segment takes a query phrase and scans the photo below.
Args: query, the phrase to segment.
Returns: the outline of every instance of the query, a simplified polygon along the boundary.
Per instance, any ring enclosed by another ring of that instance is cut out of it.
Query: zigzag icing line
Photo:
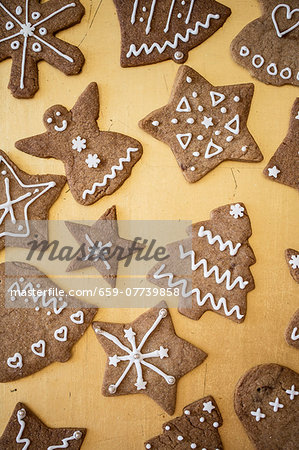
[[[209,300],[212,308],[216,311],[219,311],[222,307],[226,316],[230,316],[235,313],[238,319],[241,319],[245,316],[240,313],[240,309],[238,305],[235,305],[232,309],[228,310],[227,305],[226,299],[222,297],[216,303],[213,294],[207,293],[201,300],[201,293],[199,289],[195,288],[186,293],[187,283],[186,279],[181,279],[175,282],[172,281],[174,277],[172,273],[161,274],[165,267],[165,264],[162,264],[155,274],[153,275],[155,279],[168,278],[168,286],[172,288],[177,286],[182,285],[181,294],[185,298],[189,298],[192,294],[196,294],[197,302],[198,306],[203,306]]]
[[[62,449],[68,448],[69,446],[68,442],[73,440],[77,440],[76,436],[75,438],[75,432],[72,436],[62,439],[62,445],[54,445],[47,448],[47,450]]]
[[[208,14],[207,18],[205,23],[197,21],[194,29],[188,28],[185,36],[183,36],[179,33],[176,34],[173,43],[167,40],[162,46],[155,42],[150,47],[144,42],[137,51],[135,44],[131,44],[129,51],[125,57],[129,58],[133,55],[135,56],[139,56],[143,50],[148,54],[152,53],[155,48],[157,49],[160,54],[164,52],[167,47],[169,47],[173,49],[177,48],[179,41],[180,40],[185,43],[189,41],[190,35],[197,35],[200,27],[205,28],[209,28],[211,19],[219,19],[221,15],[217,14]]]
[[[30,445],[31,441],[27,438],[23,438],[22,436],[26,426],[26,424],[24,420],[22,420],[22,416],[20,416],[20,411],[24,412],[21,409],[17,414],[17,419],[20,426],[20,429],[16,438],[16,443],[21,444],[25,444],[22,448],[22,450],[27,450],[27,449]]]
[[[220,251],[224,251],[228,246],[230,255],[232,256],[236,255],[238,251],[242,244],[238,243],[234,246],[232,242],[233,241],[228,240],[224,242],[223,242],[222,238],[218,235],[213,236],[210,230],[205,230],[204,226],[201,226],[198,231],[198,237],[207,237],[209,244],[213,245],[216,241],[217,242],[219,243]]]
[[[82,195],[82,198],[85,199],[88,193],[89,194],[94,194],[97,187],[102,187],[106,185],[108,180],[110,179],[114,179],[116,176],[116,171],[120,171],[124,169],[123,163],[132,161],[131,160],[131,158],[130,154],[139,150],[139,148],[127,148],[127,155],[124,159],[123,157],[119,159],[119,165],[113,166],[112,166],[110,174],[106,174],[104,177],[102,182],[95,182],[91,190],[85,190]]]
[[[238,284],[239,284],[240,289],[244,289],[248,283],[248,281],[244,281],[242,277],[238,276],[231,284],[231,273],[228,269],[220,277],[219,267],[215,265],[208,271],[207,260],[203,258],[196,263],[195,262],[195,252],[192,250],[184,253],[183,245],[179,245],[180,255],[180,259],[184,259],[189,255],[191,259],[191,267],[192,271],[196,271],[201,265],[203,268],[203,274],[205,278],[209,278],[214,272],[215,276],[215,280],[217,284],[222,284],[226,279],[226,289],[230,291]]]

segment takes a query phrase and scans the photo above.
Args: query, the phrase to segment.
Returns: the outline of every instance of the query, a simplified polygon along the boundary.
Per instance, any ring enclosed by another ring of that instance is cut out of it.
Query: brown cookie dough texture
[[[22,449],[39,450],[43,449],[52,450],[60,448],[68,448],[72,450],[80,450],[86,434],[86,429],[82,428],[48,428],[27,406],[18,402],[0,440],[0,450],[18,450]]]
[[[152,268],[148,275],[148,279],[159,286],[179,291],[179,304],[178,309],[180,313],[194,320],[198,320],[207,311],[213,311],[239,323],[244,321],[247,307],[247,294],[256,287],[249,267],[255,263],[255,257],[248,240],[252,233],[249,216],[243,203],[237,203],[220,207],[212,211],[210,220],[199,222],[191,226],[187,231],[189,238],[166,245],[169,257],[163,264],[159,263]]]
[[[222,450],[223,446],[221,440],[218,429],[223,423],[221,415],[215,400],[210,395],[188,405],[184,408],[182,416],[176,418],[163,424],[163,433],[145,442],[145,450],[168,450],[211,449]]]
[[[299,283],[299,253],[297,250],[291,249],[287,249],[285,252],[285,258],[289,268],[290,273],[294,280],[298,283]]]
[[[71,356],[72,347],[82,336],[90,324],[96,313],[97,309],[84,304],[74,297],[66,295],[62,297],[56,294],[61,289],[42,273],[32,266],[24,263],[13,262],[0,264],[0,337],[2,345],[0,347],[0,382],[7,382],[19,379],[37,372],[55,361],[66,362]]]
[[[247,119],[249,112],[254,88],[253,84],[221,86],[213,86],[196,71],[187,66],[179,67],[169,102],[166,106],[152,112],[139,122],[139,126],[155,138],[169,145],[186,180],[192,183],[199,180],[223,161],[227,160],[238,161],[258,162],[264,159],[256,143],[247,128]]]
[[[299,86],[299,67],[298,63],[299,43],[299,9],[298,0],[261,0],[261,4],[263,12],[262,16],[248,24],[236,37],[231,44],[231,49],[232,55],[236,62],[246,68],[250,72],[252,76],[265,83],[280,86],[287,84]]]
[[[145,65],[171,59],[180,64],[187,60],[189,51],[203,42],[219,29],[224,23],[231,13],[229,8],[213,0],[203,0],[199,1],[191,0],[178,1],[174,0],[136,0],[132,1],[114,0],[120,24],[122,45],[120,62],[122,67]]]
[[[84,56],[78,48],[54,36],[57,32],[68,28],[80,22],[85,12],[84,8],[79,0],[50,0],[42,3],[38,0],[0,0],[0,61],[12,57],[12,65],[10,81],[8,86],[14,96],[18,98],[28,98],[33,97],[39,87],[38,76],[38,62],[43,60],[55,67],[67,75],[74,75],[80,72],[84,63]]]
[[[94,322],[93,327],[97,337],[106,352],[108,359],[104,376],[102,391],[104,396],[113,397],[119,395],[145,393],[157,403],[169,414],[174,414],[176,401],[177,383],[181,377],[201,364],[207,356],[204,352],[176,335],[170,314],[166,302],[162,302],[144,313],[131,323],[127,324],[116,323]]]
[[[292,318],[286,330],[285,335],[286,340],[289,345],[294,347],[299,350],[299,309],[298,309]]]
[[[292,108],[289,129],[285,138],[270,160],[263,173],[270,179],[279,183],[281,183],[299,190],[299,155],[298,151],[299,133],[299,96],[295,101]]]
[[[76,201],[83,205],[91,205],[104,196],[114,193],[130,175],[133,167],[142,155],[142,145],[136,140],[120,133],[100,131],[97,122],[99,114],[99,94],[97,84],[92,82],[81,95],[73,108],[69,112],[63,105],[56,105],[49,108],[44,115],[44,124],[47,129],[46,133],[20,140],[16,143],[16,147],[24,152],[38,157],[59,159],[64,162],[66,174],[70,189]]]
[[[47,222],[49,210],[60,194],[66,182],[66,177],[57,175],[31,175],[18,168],[4,152],[0,150],[0,250],[6,247],[28,247],[28,243],[36,237],[48,240],[48,235]]]
[[[236,413],[256,449],[261,450],[279,449],[298,450],[299,398],[299,374],[288,368],[275,364],[263,364],[255,367],[248,371],[239,381],[236,387],[235,392],[234,404]]]

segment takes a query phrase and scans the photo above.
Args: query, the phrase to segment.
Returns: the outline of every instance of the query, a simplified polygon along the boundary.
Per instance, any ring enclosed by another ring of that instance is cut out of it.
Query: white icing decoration
[[[191,108],[189,103],[186,97],[184,95],[180,101],[176,109],[177,112],[191,112]]]
[[[267,71],[269,75],[274,76],[276,76],[278,72],[277,67],[275,63],[270,63],[267,67]]]
[[[190,410],[186,410],[185,409],[184,414],[189,416],[190,414]]]
[[[144,6],[142,9],[143,12],[146,12],[147,10],[146,6],[145,8]]]
[[[152,124],[153,126],[157,127],[161,124],[157,121],[153,121]]]
[[[0,233],[0,238],[4,236],[21,237],[27,237],[30,233],[28,217],[28,210],[29,206],[41,196],[57,184],[54,182],[49,182],[45,183],[33,184],[26,185],[20,180],[15,172],[8,162],[4,158],[3,156],[0,156],[0,165],[1,161],[6,166],[10,173],[14,178],[17,183],[23,188],[29,188],[44,187],[44,189],[36,195],[34,197],[34,192],[28,192],[15,199],[11,199],[10,186],[10,180],[8,177],[4,178],[6,201],[0,205],[0,211],[4,209],[4,211],[0,218],[0,226],[9,213],[11,220],[12,224],[16,224],[17,221],[14,213],[13,206],[19,202],[23,201],[27,198],[31,199],[25,203],[24,208],[24,213],[25,229],[23,233],[19,233],[4,231]]]
[[[209,401],[207,402],[203,402],[203,411],[207,411],[210,414],[215,407],[212,402],[213,401]]]
[[[193,99],[194,98],[197,98],[198,96],[197,92],[194,91],[192,94]]]
[[[115,166],[112,166],[110,174],[106,174],[104,177],[102,182],[95,182],[92,187],[92,189],[88,190],[88,189],[83,192],[82,197],[84,199],[86,198],[87,194],[93,195],[95,192],[97,187],[102,187],[106,185],[109,179],[114,179],[116,176],[116,172],[119,171],[123,170],[124,166],[123,165],[124,162],[130,162],[131,160],[131,153],[139,151],[139,148],[127,148],[127,155],[124,159],[123,157],[119,159],[119,164]]]
[[[186,122],[189,124],[194,124],[194,119],[192,118],[188,118]]]
[[[299,119],[299,112],[298,110],[297,117],[296,115],[295,119]]]
[[[275,17],[277,10],[281,8],[286,8],[287,11],[286,14],[287,19],[290,20],[292,17],[294,13],[299,12],[299,8],[295,8],[291,10],[290,6],[286,4],[279,4],[273,9],[272,14],[272,20],[278,37],[281,38],[299,26],[299,20],[293,25],[287,29],[283,31],[280,31],[280,30]]]
[[[144,18],[142,17],[140,17],[139,20],[140,22],[144,22]]]
[[[225,95],[221,93],[213,91],[210,91],[210,94],[212,102],[212,106],[214,107],[216,106],[225,100]]]
[[[83,434],[79,431],[75,431],[72,436],[62,439],[62,445],[55,445],[48,447],[47,446],[47,450],[64,449],[69,447],[68,441],[69,442],[73,440],[77,440],[81,439],[82,435]]]
[[[18,41],[14,41],[11,43],[11,47],[13,50],[17,50],[20,46],[20,42]]]
[[[225,114],[227,111],[228,110],[224,107],[220,107],[222,108],[220,110],[222,114]]]
[[[193,152],[193,156],[197,157],[201,155],[200,154],[199,152]]]
[[[50,116],[47,120],[47,123],[50,124],[54,121],[53,120]]]
[[[41,36],[45,36],[47,33],[47,29],[45,27],[41,27],[39,30],[39,33]]]
[[[174,118],[170,121],[174,124],[177,124],[178,123],[178,119]]]
[[[234,139],[233,136],[228,136],[226,139],[227,142],[230,142]]]
[[[243,57],[245,57],[249,55],[250,53],[250,51],[248,47],[244,45],[243,45],[240,50],[240,55]]]
[[[294,400],[295,396],[298,396],[299,394],[298,390],[297,392],[294,384],[293,386],[292,384],[291,389],[287,390],[286,389],[286,394],[290,396],[290,400]]]
[[[207,159],[211,158],[215,156],[223,151],[223,148],[220,146],[219,146],[213,142],[213,139],[211,139],[208,144],[207,149],[206,147],[205,158]],[[212,153],[210,153],[211,148],[213,148],[216,150]]]
[[[93,261],[97,261],[101,260],[104,264],[105,265],[107,270],[110,270],[111,268],[110,264],[106,260],[104,256],[105,256],[105,249],[111,248],[113,244],[112,244],[111,240],[105,244],[104,244],[100,241],[96,243],[94,243],[88,234],[85,234],[85,238],[87,241],[89,245],[88,249],[89,253],[86,257],[83,258],[83,260],[88,260],[91,256]]]
[[[82,150],[86,149],[86,139],[82,138],[80,137],[82,136],[77,136],[76,138],[72,140],[72,149],[77,151],[79,154]]]
[[[185,133],[183,134],[176,134],[176,137],[181,147],[185,150],[189,145],[191,141],[192,137],[192,133]],[[185,142],[183,142],[182,138],[183,138],[185,137],[187,138]]]
[[[183,58],[184,56],[183,52],[179,51],[176,51],[174,55],[175,59],[179,60]]]
[[[204,417],[200,417],[200,421],[202,424],[205,420],[205,418]]]
[[[216,130],[215,133],[216,136],[218,136],[222,133],[221,132],[220,130]]]
[[[229,250],[229,252],[231,256],[235,256],[237,253],[242,244],[238,243],[234,246],[231,240],[226,240],[228,241],[223,242],[222,238],[218,235],[213,236],[211,231],[209,230],[205,230],[204,226],[200,226],[198,232],[198,237],[207,237],[209,245],[213,245],[217,242],[218,242],[220,251],[223,252],[227,247]]]
[[[20,353],[16,352],[14,355],[14,356],[8,358],[7,360],[7,364],[10,368],[14,368],[14,369],[18,368],[22,368],[23,367],[22,356]]]
[[[70,318],[72,322],[79,325],[84,323],[84,315],[83,311],[79,310],[79,311],[71,315]]]
[[[271,177],[277,178],[277,176],[280,172],[280,170],[276,167],[278,166],[273,166],[272,168],[268,168],[268,176]]]
[[[218,422],[214,422],[213,425],[214,428],[218,428],[219,427],[219,423]]]
[[[9,21],[8,21],[5,26],[6,30],[9,31],[14,28],[14,26],[13,22]]]
[[[229,212],[231,216],[232,216],[236,219],[244,216],[244,206],[243,208],[240,204],[230,205],[230,212]]]
[[[180,13],[178,13],[177,16],[180,20],[182,18],[182,14]]]
[[[40,357],[45,357],[45,352],[46,344],[44,340],[40,340],[37,342],[32,344],[31,347],[32,352],[36,355]]]
[[[88,168],[97,168],[99,165],[101,161],[98,156],[97,154],[88,154],[88,156],[86,160],[85,161],[88,166]]]
[[[195,167],[193,166],[191,167],[190,168],[191,171],[195,171]]]
[[[38,12],[33,12],[31,16],[33,20],[36,20],[40,18],[41,14]]]
[[[289,260],[289,264],[291,265],[293,269],[299,268],[299,255],[291,255],[291,259]]]
[[[148,450],[152,448],[150,444],[146,444],[146,447],[144,447]]]
[[[129,342],[131,346],[131,349],[125,345],[121,343],[117,337],[99,328],[95,328],[95,332],[109,340],[126,353],[126,355],[122,356],[115,355],[109,358],[109,365],[116,367],[121,361],[127,361],[128,364],[120,377],[115,384],[109,386],[109,393],[114,394],[117,390],[117,389],[122,382],[133,365],[135,365],[137,375],[137,379],[135,385],[138,391],[146,389],[147,382],[143,380],[142,365],[153,371],[164,379],[167,383],[171,385],[175,383],[174,377],[167,375],[153,364],[144,361],[149,358],[159,358],[161,359],[169,357],[167,348],[160,347],[160,349],[147,353],[142,354],[141,351],[144,345],[150,336],[158,326],[161,321],[167,316],[167,309],[161,309],[158,314],[158,316],[153,324],[144,335],[138,347],[137,346],[135,337],[136,335],[132,328],[124,329],[124,336]]]
[[[255,411],[251,411],[251,415],[255,417],[257,422],[261,421],[260,420],[265,418],[267,416],[261,412],[261,408],[257,408],[257,410]]]
[[[202,135],[198,135],[197,138],[197,140],[202,141],[204,139]]]
[[[62,132],[66,130],[68,126],[68,124],[67,120],[63,120],[62,122],[62,126],[60,127],[59,128],[56,124],[54,127],[55,130],[59,132]]]
[[[190,83],[192,82],[192,78],[188,76],[186,78],[187,83],[191,84]]]
[[[126,56],[128,59],[133,55],[137,57],[144,51],[147,55],[151,53],[156,49],[161,55],[167,47],[174,49],[178,48],[179,40],[185,43],[189,41],[191,35],[198,35],[200,27],[207,29],[210,27],[210,23],[211,19],[217,19],[221,18],[219,14],[208,14],[205,23],[197,21],[193,30],[192,28],[187,29],[185,36],[181,35],[180,33],[176,33],[174,39],[173,43],[167,40],[165,42],[162,46],[155,42],[149,47],[145,42],[137,49],[135,44],[131,44],[128,52]],[[183,56],[181,57],[176,59],[181,59]]]
[[[292,331],[291,338],[293,341],[297,341],[299,338],[299,333],[297,333],[298,329],[299,328],[295,327],[294,328]]]
[[[42,49],[41,45],[38,43],[34,43],[32,46],[32,50],[37,53],[41,51]]]
[[[19,409],[21,410],[17,411],[17,419],[20,426],[20,429],[16,438],[16,443],[19,444],[24,444],[24,447],[23,445],[22,450],[27,450],[31,443],[31,441],[27,438],[22,438],[23,433],[25,429],[26,425],[25,421],[23,420],[26,416],[26,412],[25,409]]]
[[[192,449],[196,449],[197,447],[198,446],[194,443],[191,443],[190,448]]]
[[[202,112],[204,108],[203,109],[202,105],[199,105],[198,107],[198,111],[201,112]]]
[[[269,402],[269,405],[273,407],[273,411],[276,412],[277,412],[284,407],[284,405],[279,403],[279,399],[277,396],[274,402]]]
[[[136,14],[139,1],[140,0],[135,0],[133,6],[133,8],[131,18],[131,24],[133,25],[135,23],[136,19]]]
[[[21,15],[23,11],[22,7],[21,6],[17,6],[16,10],[16,14],[19,15]]]
[[[169,431],[170,430],[170,426],[166,425],[165,428],[166,431]]]
[[[246,146],[242,146],[241,150],[243,151],[241,152],[246,152],[248,147]]]
[[[186,19],[185,22],[187,25],[189,22],[191,17],[194,4],[194,1],[196,0],[191,0],[190,3],[188,14]]]
[[[151,24],[155,8],[156,4],[156,0],[152,0],[152,2],[150,12],[148,19],[146,30],[146,34],[150,34],[149,33],[151,29]]]
[[[239,96],[235,96],[234,99],[234,100],[237,104],[240,100],[240,97]]]
[[[67,340],[68,332],[68,328],[65,326],[63,326],[56,330],[55,330],[54,334],[54,338],[58,341],[62,342],[66,342]]]
[[[179,435],[177,438],[178,441],[183,441],[184,437],[183,439],[183,436]]]
[[[214,125],[213,123],[213,119],[210,117],[204,116],[204,120],[200,123],[205,126],[206,129],[210,128],[209,127]]]
[[[262,67],[264,63],[264,59],[261,55],[257,54],[252,58],[252,65],[256,68],[260,68]],[[256,61],[259,59],[259,62]]]
[[[236,114],[235,117],[225,124],[224,127],[226,129],[230,132],[236,135],[238,135],[240,131],[240,121],[239,114]],[[232,125],[235,124],[235,126],[233,129]]]
[[[282,69],[280,73],[280,77],[284,79],[290,79],[292,75],[292,72],[290,68],[286,67],[287,68]]]

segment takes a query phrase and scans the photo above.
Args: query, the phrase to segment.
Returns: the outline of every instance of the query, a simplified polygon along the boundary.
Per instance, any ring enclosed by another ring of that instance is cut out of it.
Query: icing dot
[[[248,47],[244,46],[242,46],[240,50],[240,55],[244,57],[248,56],[250,53],[250,51]]]
[[[197,98],[198,95],[197,92],[194,91],[192,94],[193,99],[194,98]]]
[[[170,375],[167,379],[167,383],[171,385],[174,385],[176,380],[175,381],[175,377],[171,376]]]
[[[182,441],[184,439],[183,436],[179,435],[177,438],[177,440]]]
[[[37,53],[41,51],[42,49],[41,45],[38,43],[34,43],[32,46],[32,50]]]
[[[197,137],[197,141],[198,140],[202,141],[203,140],[203,136],[202,135],[198,135]]]
[[[77,440],[81,439],[82,435],[83,434],[79,431],[75,431],[73,436],[75,436],[73,437]]]
[[[195,167],[193,165],[190,169],[191,171],[195,171]]]
[[[186,79],[187,83],[191,83],[192,82],[192,78],[188,76],[187,77]]]
[[[280,77],[284,79],[288,79],[291,78],[292,74],[292,72],[290,68],[287,67],[282,70],[281,69],[280,76]]]
[[[18,415],[20,419],[22,419],[26,417],[26,412],[24,408],[20,409],[17,413],[17,415]]]
[[[24,300],[25,303],[28,303],[29,301],[28,297],[27,299],[26,297]]]
[[[14,28],[14,26],[13,22],[9,21],[8,21],[5,26],[6,30],[8,31]]]
[[[144,22],[144,18],[142,17],[141,16],[139,20],[141,23]]]
[[[160,123],[158,121],[154,121],[153,120],[152,125],[156,127],[159,126]]]
[[[181,3],[184,7],[185,4],[185,0],[182,0]]]
[[[200,104],[198,107],[198,111],[202,112],[203,110],[203,108]]]
[[[39,191],[39,189],[37,187],[34,191],[34,193],[38,193]]]
[[[199,152],[193,152],[193,156],[197,157],[201,154]]]
[[[170,430],[170,426],[166,425],[168,426],[165,426],[165,430],[168,431]]]
[[[24,282],[24,278],[22,276],[19,280],[20,282]]]
[[[231,142],[233,140],[233,136],[228,136],[226,139],[227,142]]]
[[[178,13],[177,16],[179,19],[182,18],[182,14],[180,13]]]
[[[16,14],[18,15],[21,15],[23,11],[21,6],[17,6],[16,10]]]
[[[258,55],[254,55],[254,57],[252,59],[252,64],[255,68],[259,68],[263,66],[264,62],[264,58],[260,55],[256,54]]]
[[[32,16],[32,19],[37,20],[39,17],[40,19],[41,14],[38,12],[33,12],[31,16]]]
[[[188,410],[186,410],[184,411],[185,415],[190,415],[190,411]]]
[[[50,123],[48,124],[52,123],[53,119],[52,121],[52,118],[49,117],[47,120],[47,123]]]
[[[147,10],[146,6],[145,8],[144,6],[142,9],[143,12],[146,12]]]
[[[22,231],[23,230],[23,226],[21,225],[18,226],[18,231]]]
[[[151,444],[146,444],[146,449],[151,449]]]
[[[296,77],[299,82],[299,70],[297,73],[297,77]]]
[[[110,394],[114,394],[116,392],[116,388],[115,385],[110,385],[108,388],[108,390]]]
[[[61,116],[61,112],[59,111],[57,111],[56,114],[56,116]]]
[[[220,109],[221,113],[225,114],[227,111],[228,110],[224,107],[223,107]]]
[[[167,315],[167,310],[164,308],[163,308],[159,311],[159,315],[163,318],[165,318]],[[169,378],[174,378],[172,377],[171,377]]]
[[[241,150],[244,152],[247,151],[247,146],[243,146]]]
[[[11,47],[13,50],[17,50],[20,46],[20,45],[19,41],[14,41],[11,43]]]
[[[7,172],[4,170],[0,173],[2,173],[2,175],[6,175]]]
[[[35,286],[38,288],[42,287],[41,286],[39,283]]]
[[[43,36],[47,34],[47,29],[45,27],[41,27],[39,30],[39,34]]]
[[[175,118],[174,118],[170,121],[174,124],[177,124],[178,122],[179,121]]]
[[[192,118],[188,118],[186,122],[189,124],[194,124],[194,119]]]
[[[205,418],[203,417],[202,418],[201,416],[200,421],[202,424],[205,420]]]
[[[39,311],[41,309],[38,307],[39,306],[35,307],[35,311]]]
[[[48,311],[47,314],[49,317],[51,315],[51,311]]]
[[[11,301],[15,301],[16,297],[12,296],[11,297]]]
[[[218,428],[219,427],[219,423],[218,422],[214,422],[213,425],[214,428]]]
[[[216,130],[215,133],[216,136],[218,136],[222,133],[221,132],[220,130]]]
[[[197,447],[198,446],[194,443],[191,443],[190,448],[192,449],[196,449]]]
[[[176,51],[174,55],[175,59],[178,60],[182,60],[180,59],[184,58],[184,56],[183,52],[179,51]]]
[[[240,97],[236,96],[234,97],[234,101],[238,103],[240,101]]]

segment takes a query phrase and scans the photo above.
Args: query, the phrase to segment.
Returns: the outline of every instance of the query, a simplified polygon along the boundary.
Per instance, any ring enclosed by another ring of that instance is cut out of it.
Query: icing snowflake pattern
[[[291,264],[292,269],[296,269],[299,268],[299,255],[292,255],[290,260],[289,261],[290,266]]]
[[[83,139],[79,136],[72,140],[72,149],[77,151],[79,154],[82,150],[86,149],[86,139],[83,138]]]
[[[85,161],[89,168],[97,168],[100,163],[100,159],[99,159],[97,154],[88,154],[88,156],[86,160]]]
[[[236,205],[231,205],[230,210],[230,215],[231,215],[236,219],[244,216],[244,212],[243,214],[244,208],[239,204],[234,204]]]

